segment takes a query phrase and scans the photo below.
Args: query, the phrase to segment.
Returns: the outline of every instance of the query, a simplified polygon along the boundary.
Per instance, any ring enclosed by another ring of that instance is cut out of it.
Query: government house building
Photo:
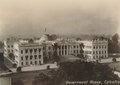
[[[83,49],[83,53],[84,57],[85,57],[90,61],[99,60],[99,59],[108,57],[108,42],[104,40],[95,40],[87,41],[89,40],[83,41],[82,40],[78,41],[70,39],[66,39],[60,38],[53,41],[51,41],[48,39],[48,35],[43,35],[41,38],[36,40],[37,39],[19,39],[5,40],[4,43],[4,56],[8,58],[10,57],[10,53],[12,53],[14,55],[14,59],[13,62],[18,66],[16,67],[25,66],[38,65],[45,64],[44,59],[46,56],[48,59],[52,59],[53,58],[53,54],[55,49],[54,50],[54,45],[57,44],[56,48],[57,54],[59,57],[64,56],[72,55],[77,56],[80,54],[81,49],[80,44],[82,44],[84,45]]]

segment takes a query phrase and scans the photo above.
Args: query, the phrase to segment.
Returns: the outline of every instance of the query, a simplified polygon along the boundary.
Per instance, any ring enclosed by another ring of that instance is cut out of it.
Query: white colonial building
[[[96,40],[92,41],[94,40],[88,41],[89,40],[85,41],[78,41],[70,39],[58,39],[54,41],[50,41],[47,34],[40,38],[42,39],[36,40],[33,39],[29,40],[15,40],[15,41],[11,43],[11,41],[6,41],[4,42],[5,46],[4,49],[4,53],[5,57],[9,57],[9,53],[13,53],[15,57],[14,61],[17,65],[18,66],[22,66],[39,65],[44,64],[44,57],[47,57],[48,59],[52,59],[54,51],[54,44],[57,43],[57,52],[58,56],[63,56],[72,55],[76,56],[80,54],[81,49],[80,44],[82,43],[84,46],[83,50],[84,52],[84,58],[85,56],[88,60],[92,61],[97,60],[99,59],[108,57],[108,42],[104,40]]]
[[[43,64],[43,49],[42,51],[43,47],[41,44],[35,43],[15,43],[14,46],[14,52],[15,58],[15,62],[17,65],[18,66],[23,66],[34,65],[38,65]]]
[[[7,57],[9,56],[9,54],[14,52],[14,47],[13,47],[15,42],[18,41],[17,38],[16,38],[10,37],[12,38],[7,38],[4,42],[4,56]]]
[[[59,56],[72,55],[78,56],[76,55],[80,54],[80,43],[78,43],[75,41],[59,41],[58,43],[57,41],[58,47],[57,52]]]
[[[87,59],[92,60],[99,60],[103,58],[107,58],[108,56],[108,42],[106,40],[102,40],[96,39],[98,40],[91,40],[87,41],[89,40],[85,41],[80,41],[78,42],[84,43],[84,50],[83,48],[84,52],[84,57],[87,57]]]

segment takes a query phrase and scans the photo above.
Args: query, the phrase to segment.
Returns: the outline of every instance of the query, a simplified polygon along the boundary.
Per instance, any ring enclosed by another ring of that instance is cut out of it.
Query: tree
[[[58,46],[59,47],[57,43],[55,43],[51,46],[53,46],[53,58],[54,62],[58,62],[59,61],[59,57],[57,51]]]
[[[49,37],[49,40],[53,41],[51,40],[56,40],[57,38],[58,37],[54,34],[50,35],[49,35],[48,39]]]
[[[117,61],[116,58],[113,58],[112,61],[115,62]]]
[[[23,71],[22,70],[22,68],[21,67],[17,67],[16,71],[19,72]]]
[[[109,39],[108,42],[108,52],[111,53],[119,53],[120,51],[119,39],[119,35],[117,33],[112,36],[112,40]]]
[[[77,41],[81,40],[81,38],[77,37],[76,39]]]
[[[33,43],[34,41],[35,40],[31,39],[30,38],[29,43]]]
[[[84,56],[83,52],[84,53],[83,47],[84,49],[84,44],[82,42],[80,45],[79,43],[80,49],[80,54],[78,56],[83,59],[85,59]]]
[[[48,71],[50,68],[49,64],[47,67]]]
[[[15,60],[15,57],[13,53],[9,53],[9,58],[13,60]]]
[[[4,43],[0,41],[0,48],[3,49],[4,47]]]
[[[65,82],[66,80],[71,81],[87,81],[85,80],[91,81],[89,80],[101,81],[102,83],[102,85],[104,85],[103,81],[104,82],[106,80],[119,80],[119,77],[113,73],[112,69],[105,64],[103,64],[92,62],[77,61],[75,62],[65,62],[60,64],[60,68],[59,68],[56,76],[54,80],[55,81],[53,85],[66,85]],[[85,85],[90,85],[89,83]],[[96,84],[91,84],[94,85]],[[114,85],[113,83],[112,85]]]
[[[47,75],[43,73],[40,73],[39,75],[35,77],[33,81],[33,85],[51,85],[50,82],[50,77]]]
[[[23,81],[21,80],[17,80],[16,82],[12,82],[12,85],[24,85]]]
[[[112,36],[112,40],[114,44],[118,44],[119,36],[117,33]]]

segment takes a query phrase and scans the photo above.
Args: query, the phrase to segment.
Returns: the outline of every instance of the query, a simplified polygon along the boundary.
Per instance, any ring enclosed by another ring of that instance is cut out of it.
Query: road
[[[25,67],[22,67],[22,72],[31,71],[43,70],[47,69],[47,66],[49,65],[51,69],[52,68],[57,68],[59,67],[55,64],[44,64],[45,65],[38,65]],[[10,70],[14,73],[16,73],[16,68],[10,68]]]
[[[101,59],[100,63],[110,63],[114,61],[112,59],[114,58],[110,58],[106,59]],[[116,58],[116,61],[120,61],[120,58]]]

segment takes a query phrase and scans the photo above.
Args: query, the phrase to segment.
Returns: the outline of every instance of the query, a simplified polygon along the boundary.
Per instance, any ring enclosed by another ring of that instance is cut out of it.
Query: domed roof
[[[49,39],[49,34],[44,34],[40,39],[40,41],[45,42],[43,41],[48,41]]]

